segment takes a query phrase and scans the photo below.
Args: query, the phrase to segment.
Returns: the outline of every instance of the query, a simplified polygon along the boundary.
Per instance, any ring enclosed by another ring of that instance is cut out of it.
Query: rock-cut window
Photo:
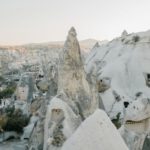
[[[145,74],[146,76],[145,75],[146,79],[145,77],[146,81],[146,84],[149,88],[150,86],[150,73]]]
[[[150,81],[150,74],[147,74],[147,80]]]

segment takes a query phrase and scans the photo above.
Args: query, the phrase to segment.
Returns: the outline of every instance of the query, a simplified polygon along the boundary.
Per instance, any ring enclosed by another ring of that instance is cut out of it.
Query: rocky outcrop
[[[126,145],[115,127],[105,112],[101,110],[96,110],[95,113],[90,116],[84,121],[70,138],[65,142],[63,147],[62,150],[98,150],[96,149],[105,150],[128,150],[127,146]]]
[[[146,138],[147,134],[149,134],[150,130],[150,100],[143,95],[141,95],[138,99],[130,104],[126,109],[126,111],[124,121],[125,122],[123,128],[124,128],[123,132],[121,132],[127,144],[130,148],[131,149],[135,149],[142,150],[143,145]],[[131,139],[133,139],[132,143],[131,140]],[[127,140],[130,139],[130,141]]]
[[[40,97],[34,101],[35,102],[31,104],[31,107],[32,117],[31,117],[29,125],[25,128],[24,132],[24,136],[23,134],[22,138],[27,138],[29,142],[28,141],[28,145],[29,149],[42,150],[43,150],[44,140],[44,125],[47,106],[47,99],[46,101],[45,97],[41,97],[40,99]]]
[[[60,56],[58,67],[58,91],[56,96],[51,100],[49,105],[47,109],[47,113],[45,122],[44,143],[44,150],[60,150],[63,145],[64,142],[72,135],[80,124],[82,119],[83,120],[95,111],[95,109],[99,108],[99,102],[98,95],[94,94],[97,92],[91,86],[93,82],[89,85],[88,81],[86,79],[86,75],[84,70],[84,66],[82,61],[79,43],[76,37],[76,32],[74,28],[72,27],[69,31],[67,39],[65,43],[64,48]]]
[[[64,91],[63,92],[68,96],[68,100],[71,101],[72,101],[76,104],[79,109],[80,112],[85,119],[89,114],[91,114],[97,107],[98,109],[98,99],[92,99],[92,93],[91,93],[89,85],[86,79],[86,75],[84,71],[83,61],[82,63],[80,48],[79,43],[76,37],[76,32],[74,28],[72,27],[69,32],[67,39],[64,46],[63,52],[60,56],[59,70],[58,77],[58,92]]]
[[[61,148],[65,140],[69,138],[73,133],[79,125],[81,122],[81,117],[76,115],[72,110],[67,103],[56,97],[52,99],[50,104],[47,109],[47,111],[45,123],[44,141],[44,150],[59,149]]]
[[[86,60],[85,69],[86,67],[86,72],[90,79],[92,76],[95,69],[96,71],[96,80],[97,80],[100,97],[101,97],[105,107],[105,110],[108,114],[111,119],[112,120],[116,119],[117,115],[120,114],[119,122],[122,124],[124,123],[122,120],[126,120],[124,125],[124,129],[123,136],[129,148],[129,149],[133,150],[138,149],[142,149],[143,144],[146,136],[149,132],[149,104],[148,99],[150,99],[150,73],[149,69],[150,61],[150,53],[149,49],[150,43],[150,31],[128,34],[125,30],[121,36],[114,39],[106,44],[101,46],[97,48],[93,48]],[[128,109],[126,104],[129,104]],[[145,142],[147,146],[147,143],[149,140]]]

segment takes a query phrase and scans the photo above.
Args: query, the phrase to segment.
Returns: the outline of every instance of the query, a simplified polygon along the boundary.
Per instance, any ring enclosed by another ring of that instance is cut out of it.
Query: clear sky
[[[120,35],[125,28],[129,32],[134,32],[146,30],[150,29],[150,0],[0,0],[0,44],[19,44],[35,42],[39,42],[54,41],[65,40],[69,28],[73,25],[76,29],[78,34],[78,39],[83,40],[81,39],[94,38],[99,40],[110,39]]]

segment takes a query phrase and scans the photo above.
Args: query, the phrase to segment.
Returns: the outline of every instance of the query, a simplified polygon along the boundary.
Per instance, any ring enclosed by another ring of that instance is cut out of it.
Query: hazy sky
[[[73,25],[76,29],[78,34],[78,39],[94,38],[99,40],[110,39],[114,37],[119,36],[125,28],[128,32],[134,32],[146,30],[150,29],[150,0],[0,0],[0,44],[18,44],[34,42],[39,42],[61,40],[65,40],[69,28]]]

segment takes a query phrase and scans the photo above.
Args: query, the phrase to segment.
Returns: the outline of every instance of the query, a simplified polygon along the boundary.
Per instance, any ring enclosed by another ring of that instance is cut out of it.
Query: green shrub
[[[4,129],[6,131],[15,131],[19,133],[22,133],[23,132],[23,128],[28,125],[29,119],[27,116],[23,115],[19,117],[17,116],[8,117],[8,120]]]
[[[116,126],[117,129],[121,127],[120,117],[121,113],[120,112],[116,115],[116,119],[112,119],[112,123]]]
[[[12,108],[9,108],[6,110],[7,116],[8,117],[7,122],[4,128],[5,131],[15,131],[19,133],[22,133],[23,132],[23,128],[28,125],[29,121],[30,118],[27,116],[21,113],[23,112],[19,109],[15,110],[13,106]]]
[[[15,111],[15,107],[13,106],[11,107],[7,106],[9,107],[5,108],[5,112],[9,118],[10,116],[11,118],[11,116],[14,112]]]
[[[15,91],[16,90],[16,86],[11,86],[13,87],[8,87],[2,91],[0,91],[0,99],[4,98],[8,98],[12,96],[12,95]]]

